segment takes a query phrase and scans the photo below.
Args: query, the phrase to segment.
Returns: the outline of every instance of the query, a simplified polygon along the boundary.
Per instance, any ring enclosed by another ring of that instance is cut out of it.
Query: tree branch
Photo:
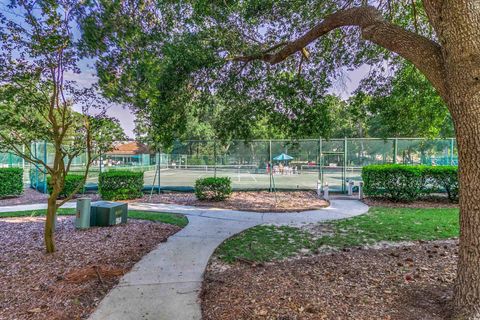
[[[406,30],[387,21],[383,18],[380,11],[373,7],[369,6],[365,6],[339,11],[328,16],[322,21],[302,36],[284,45],[280,45],[281,49],[272,51],[275,46],[261,53],[247,56],[238,56],[230,60],[247,62],[255,60],[262,60],[271,64],[277,64],[308,45],[320,37],[325,35],[334,29],[347,26],[355,26],[360,28],[362,33],[363,38],[394,52],[413,63],[431,82],[438,91],[444,98],[447,96],[446,91],[444,71],[444,62],[440,45],[433,41],[417,34]]]

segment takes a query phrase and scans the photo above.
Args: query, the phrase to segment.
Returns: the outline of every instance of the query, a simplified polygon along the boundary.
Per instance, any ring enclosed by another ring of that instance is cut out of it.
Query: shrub
[[[458,171],[458,167],[454,166],[434,166],[430,167],[425,167],[424,172],[425,179],[431,183],[433,187],[439,190],[444,190],[447,194],[448,197],[451,202],[458,202],[459,188]]]
[[[362,168],[362,177],[364,184],[364,194],[370,196],[383,196],[395,201],[412,201],[416,199],[421,195],[424,185],[423,166],[391,165],[370,165]]]
[[[458,191],[459,187],[458,180],[458,169],[454,166],[420,166],[398,165],[372,165],[363,167],[362,172],[362,177],[364,184],[364,193],[368,196],[383,196],[395,201],[412,201],[417,199],[422,195],[433,192],[444,191],[446,192],[450,201],[458,201]]]
[[[139,198],[143,195],[142,191],[144,182],[144,173],[125,170],[114,170],[100,173],[99,178],[99,192],[102,198],[106,200],[123,200]]]
[[[223,200],[227,198],[231,195],[232,191],[231,184],[231,179],[228,177],[207,177],[205,178],[197,179],[195,183],[195,191],[196,197],[200,200],[212,200],[219,201]]]
[[[79,185],[80,187],[76,193],[77,194],[79,194],[84,193],[85,189],[85,185],[83,179],[84,179],[84,175],[74,174],[68,174],[65,178],[65,183],[63,188],[59,195],[61,197],[66,197],[71,195]],[[49,175],[47,178],[47,184],[48,192],[50,195],[53,189],[51,185],[51,178]]]
[[[23,169],[19,168],[0,168],[0,198],[4,197],[17,196],[22,194],[23,190]]]

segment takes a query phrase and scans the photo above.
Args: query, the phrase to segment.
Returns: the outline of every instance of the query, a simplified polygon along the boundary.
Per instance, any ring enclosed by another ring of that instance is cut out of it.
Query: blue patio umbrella
[[[273,158],[273,160],[278,161],[284,161],[293,160],[294,158],[284,153],[281,154]]]

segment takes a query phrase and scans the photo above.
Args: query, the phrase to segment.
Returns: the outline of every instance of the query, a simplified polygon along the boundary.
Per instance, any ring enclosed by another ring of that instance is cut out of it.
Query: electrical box
[[[78,229],[86,229],[90,227],[90,215],[91,199],[89,198],[81,198],[77,200],[76,208],[76,212],[75,227]]]
[[[126,203],[109,202],[105,201],[100,201],[92,204],[90,214],[90,226],[112,226],[118,224],[127,222],[128,212],[128,204]]]

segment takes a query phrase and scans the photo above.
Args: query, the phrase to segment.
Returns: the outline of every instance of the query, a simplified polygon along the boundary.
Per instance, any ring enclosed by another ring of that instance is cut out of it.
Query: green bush
[[[80,194],[85,192],[85,190],[84,175],[74,174],[68,174],[65,178],[65,182],[64,187],[59,195],[61,197],[66,197],[72,195],[75,190],[79,185],[80,187],[76,193],[76,194]],[[48,192],[50,195],[53,189],[51,185],[51,178],[49,175],[47,178],[47,184]]]
[[[364,184],[364,194],[370,196],[383,196],[395,201],[412,201],[418,198],[421,194],[423,185],[424,185],[422,172],[423,166],[388,165],[371,165],[362,168],[362,177]]]
[[[21,195],[23,191],[23,169],[19,168],[0,168],[0,198]]]
[[[143,196],[142,192],[144,181],[144,173],[124,170],[114,170],[100,173],[99,178],[99,192],[102,198],[106,200],[123,200],[139,198]]]
[[[434,166],[430,167],[424,167],[424,176],[426,181],[431,184],[434,189],[438,190],[444,190],[447,194],[448,197],[451,202],[458,202],[459,190],[458,167],[454,166]]]
[[[458,178],[457,167],[451,166],[424,166],[394,165],[391,164],[387,165],[373,165],[362,167],[362,177],[364,184],[364,193],[368,196],[382,196],[390,199],[394,201],[412,201],[417,200],[422,195],[438,191],[446,191],[450,201],[458,201]]]
[[[205,178],[197,179],[195,183],[195,191],[196,197],[200,200],[212,200],[219,201],[223,200],[227,198],[231,195],[232,191],[231,184],[231,179],[228,177],[207,177]]]

